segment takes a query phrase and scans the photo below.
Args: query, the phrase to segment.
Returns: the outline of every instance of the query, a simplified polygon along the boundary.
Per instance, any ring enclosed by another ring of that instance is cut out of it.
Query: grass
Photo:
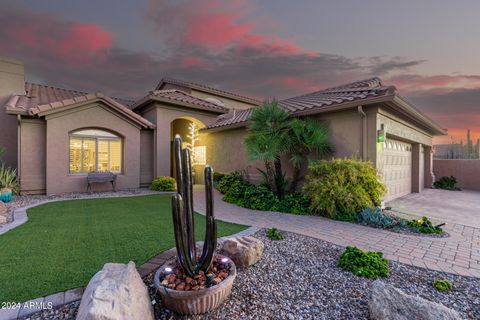
[[[102,268],[106,262],[126,263],[131,260],[139,266],[161,252],[175,246],[171,214],[170,195],[151,195],[147,196],[64,201],[45,204],[28,210],[28,222],[0,236],[0,302],[20,302],[77,287],[85,286],[93,275]],[[218,237],[225,236],[244,230],[245,226],[218,221]],[[196,238],[203,241],[205,217],[196,213]]]

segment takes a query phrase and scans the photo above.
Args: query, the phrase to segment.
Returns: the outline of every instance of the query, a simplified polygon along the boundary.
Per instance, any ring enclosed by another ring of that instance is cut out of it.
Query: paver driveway
[[[480,192],[476,191],[451,191],[435,189],[426,189],[421,193],[413,193],[389,202],[386,206],[391,206],[394,211],[416,216],[421,216],[425,215],[432,218],[437,222],[444,222],[469,226],[480,228]]]
[[[356,246],[364,250],[382,251],[389,260],[397,261],[407,264],[462,275],[480,277],[480,229],[460,224],[447,224],[445,229],[451,236],[447,238],[437,238],[399,234],[388,231],[363,226],[345,222],[336,221],[316,216],[306,216],[246,209],[222,201],[222,195],[215,190],[214,198],[215,214],[218,218],[225,221],[255,226],[263,228],[272,227],[287,231],[301,234],[319,239],[343,246],[351,245]],[[203,188],[196,185],[194,192],[195,211],[205,213],[205,200]]]

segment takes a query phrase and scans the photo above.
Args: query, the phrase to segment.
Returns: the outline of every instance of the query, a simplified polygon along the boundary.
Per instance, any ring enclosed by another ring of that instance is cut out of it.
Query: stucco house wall
[[[154,178],[154,130],[141,130],[140,135],[140,186],[148,186]]]
[[[136,188],[140,185],[140,148],[141,144],[140,135],[140,127],[110,109],[101,103],[95,103],[46,116],[47,123],[46,164],[46,194],[52,194],[66,192],[86,192],[86,174],[69,174],[69,133],[84,128],[98,128],[113,132],[121,136],[123,141],[123,172],[117,176],[117,185],[119,189]],[[103,190],[112,188],[109,184],[95,184],[93,190]]]

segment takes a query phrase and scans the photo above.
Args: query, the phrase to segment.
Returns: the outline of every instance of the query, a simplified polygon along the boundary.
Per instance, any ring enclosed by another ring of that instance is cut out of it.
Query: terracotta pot
[[[186,315],[201,314],[208,312],[217,308],[230,295],[231,289],[237,273],[235,265],[229,258],[231,268],[229,276],[217,285],[197,291],[181,291],[170,289],[162,285],[160,279],[161,275],[165,272],[165,268],[175,266],[175,258],[166,263],[156,271],[154,278],[154,283],[161,297],[165,307],[177,313]],[[216,255],[218,257],[225,258],[224,256]]]

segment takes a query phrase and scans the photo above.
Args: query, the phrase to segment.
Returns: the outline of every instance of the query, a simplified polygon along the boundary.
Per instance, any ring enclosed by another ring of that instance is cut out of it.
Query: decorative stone
[[[8,223],[7,222],[7,217],[2,215],[0,215],[0,225]]]
[[[422,320],[458,320],[462,319],[457,312],[440,304],[428,301],[418,296],[411,296],[396,288],[379,280],[377,280],[372,283],[371,295],[368,303],[371,320],[407,320],[411,319]]]
[[[5,215],[7,212],[7,208],[4,202],[2,201],[0,201],[0,215]]]
[[[224,242],[222,246],[221,253],[231,258],[237,267],[245,268],[254,264],[260,260],[262,256],[264,248],[263,242],[258,239],[251,237],[244,236],[246,237],[239,237],[228,239]]]
[[[114,320],[118,319],[145,320],[154,319],[153,310],[147,289],[136,269],[133,261],[126,264],[108,263],[104,265],[103,269],[94,275],[84,292],[76,319],[79,320]]]

